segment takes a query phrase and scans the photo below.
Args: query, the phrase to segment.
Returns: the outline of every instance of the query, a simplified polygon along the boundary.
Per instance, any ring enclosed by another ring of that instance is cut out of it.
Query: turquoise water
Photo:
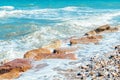
[[[0,4],[1,2],[0,6],[6,5],[7,6],[11,5],[12,6],[16,7],[17,8],[60,8],[68,6],[72,6],[85,7],[100,8],[120,8],[120,1],[118,0],[0,0]]]
[[[34,25],[36,25],[38,29],[40,27],[51,26],[51,25],[53,26],[58,24],[59,23],[65,22],[66,20],[70,20],[75,18],[77,20],[82,20],[86,19],[86,20],[93,14],[94,16],[98,15],[98,16],[102,14],[108,14],[112,12],[114,13],[115,12],[119,11],[120,7],[120,1],[118,0],[81,0],[0,0],[0,35],[1,33],[0,39],[3,40],[9,39],[18,38],[22,36],[26,35],[36,30],[35,29]],[[117,16],[117,20],[115,17],[114,20],[113,18],[114,22],[119,22],[120,19]],[[80,18],[78,19],[76,17],[78,16]],[[66,19],[63,19],[64,18]]]
[[[80,16],[84,17],[87,14],[95,14],[103,13],[102,9],[109,9],[108,12],[109,10],[118,9],[119,12],[120,4],[119,6],[120,2],[119,0],[84,0],[0,0],[0,35],[1,33],[0,39],[10,39],[15,37],[23,36],[33,31],[31,28],[33,28],[33,25],[32,27],[30,26],[31,24],[36,25],[39,27],[43,26],[47,26],[52,24],[53,25],[62,21],[63,20],[56,20],[56,18],[59,18],[69,16],[66,18],[70,18],[76,16]],[[68,11],[61,8],[63,8],[70,9],[70,7],[78,10],[72,11]],[[94,9],[100,9],[102,10],[97,11],[91,10]],[[67,7],[69,8],[66,8]]]

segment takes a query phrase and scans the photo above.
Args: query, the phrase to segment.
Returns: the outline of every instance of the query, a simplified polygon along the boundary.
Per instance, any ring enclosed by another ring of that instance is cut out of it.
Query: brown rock
[[[112,28],[108,25],[104,25],[99,27],[98,28],[93,30],[86,33],[84,34],[88,36],[89,36],[98,34],[104,32],[113,32],[118,31],[118,28],[117,27],[113,28]]]
[[[44,48],[41,48],[37,49],[31,50],[24,54],[24,58],[27,58],[34,59],[34,57],[40,54],[50,54],[51,53],[50,50]]]
[[[12,70],[4,74],[1,74],[0,76],[0,80],[7,80],[5,79],[9,80],[14,78],[18,78],[20,76],[20,72],[15,70]]]
[[[47,45],[43,46],[43,48],[51,49],[60,48],[62,44],[62,41],[60,40],[56,40]]]
[[[1,66],[0,67],[0,79],[10,79],[19,77],[21,72],[23,72],[31,68],[31,62],[29,60],[25,59],[16,59],[12,61],[6,63]]]
[[[47,59],[57,58],[64,59],[76,59],[75,55],[73,54],[60,54],[62,55],[56,54],[51,54],[51,53],[48,49],[42,48],[38,49],[37,49],[29,51],[24,55],[24,59],[25,58],[36,60]],[[67,50],[67,49],[66,48],[66,50]]]
[[[77,59],[75,55],[76,54],[69,53],[71,54],[40,54],[34,57],[34,60],[49,59],[69,59],[76,60]]]
[[[14,60],[4,64],[3,66],[6,66],[4,67],[9,66],[10,69],[17,69],[21,72],[23,72],[31,68],[31,64],[29,60],[25,59],[16,59]]]
[[[95,30],[96,33],[102,32],[103,31],[111,29],[110,28],[110,26],[106,24],[106,25],[101,26],[96,29]]]
[[[105,31],[107,32],[115,32],[119,30],[116,26],[115,28],[111,28],[108,30]]]
[[[93,31],[90,31],[86,33],[85,32],[85,36],[92,36],[97,34],[95,30],[91,30]]]
[[[96,35],[94,36],[87,36],[77,39],[72,39],[70,40],[70,44],[79,44],[77,43],[82,44],[95,43],[98,43],[101,38],[102,40],[102,36],[100,35]]]
[[[62,52],[62,54],[67,53],[73,52],[77,50],[77,48],[75,47],[61,47],[63,48],[58,48],[53,51],[53,53],[61,54]]]

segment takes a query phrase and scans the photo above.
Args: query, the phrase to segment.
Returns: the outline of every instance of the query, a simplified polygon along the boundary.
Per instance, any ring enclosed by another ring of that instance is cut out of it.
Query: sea
[[[23,58],[23,56],[27,51],[38,48],[51,42],[52,41],[59,39],[61,40],[69,38],[73,36],[81,37],[82,36],[87,32],[96,28],[99,26],[107,24],[114,26],[120,25],[120,0],[0,0],[0,61],[2,61],[6,59],[12,60],[13,59],[19,58]],[[56,76],[61,80],[65,80],[64,76],[58,75],[55,71],[51,70],[55,67],[54,64],[57,67],[62,66],[60,67],[65,68],[69,66],[68,64],[71,60],[65,60],[67,61],[56,59],[57,60],[52,59],[50,60],[44,60],[36,62],[36,64],[43,63],[47,63],[50,65],[49,66],[41,70],[41,69],[36,72],[35,73],[34,69],[27,72],[26,72],[16,80],[53,80],[54,76]],[[90,56],[97,53],[100,55],[99,53],[106,53],[113,50],[113,46],[120,43],[120,33],[118,32],[114,32],[116,33],[112,33],[104,34],[104,38],[97,47],[94,47],[94,44],[84,45],[80,45],[85,49],[83,50],[79,50],[76,54],[78,55],[79,59]]]

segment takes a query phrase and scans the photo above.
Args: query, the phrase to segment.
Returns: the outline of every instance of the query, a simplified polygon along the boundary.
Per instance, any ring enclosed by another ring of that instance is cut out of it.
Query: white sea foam
[[[27,79],[36,80],[53,80],[57,77],[61,79],[64,78],[64,77],[58,74],[57,73],[57,72],[52,69],[54,69],[58,67],[59,68],[60,66],[61,69],[70,68],[70,65],[68,65],[71,60],[65,60],[57,59],[51,60],[53,59],[49,59],[47,60],[43,60],[35,62],[34,63],[34,67],[32,69],[25,73],[19,78],[17,80]],[[35,67],[40,64],[45,64],[44,63],[49,65],[47,66],[37,70]],[[34,74],[31,74],[32,73]]]
[[[21,18],[30,18],[34,19],[32,18],[37,19],[49,19],[54,20],[59,19],[64,20],[75,19],[79,19],[77,20],[82,19],[87,19],[96,17],[95,18],[97,19],[102,18],[104,18],[102,17],[109,19],[108,18],[110,19],[112,16],[116,16],[120,15],[120,11],[118,10],[108,10],[108,12],[107,12],[104,10],[90,9],[86,10],[76,7],[64,7],[66,8],[52,9],[45,9],[29,10],[18,10],[4,11],[5,10],[0,11],[1,14],[0,15],[1,18],[7,17],[10,18],[8,17]],[[107,17],[105,17],[104,16],[105,16],[107,15]],[[73,12],[68,12],[71,11]]]
[[[75,6],[71,7],[73,6],[69,7],[62,8],[62,10],[71,11],[75,11],[79,8],[77,7],[73,7]]]
[[[13,10],[14,8],[14,6],[0,6],[0,10]]]

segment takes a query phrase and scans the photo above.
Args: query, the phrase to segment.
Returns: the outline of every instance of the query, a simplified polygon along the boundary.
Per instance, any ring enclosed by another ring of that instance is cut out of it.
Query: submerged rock
[[[44,68],[48,66],[48,64],[46,63],[40,63],[42,64],[35,65],[34,68],[35,71],[39,71],[39,70]]]
[[[31,62],[27,59],[16,59],[12,61],[6,63],[1,66],[0,67],[0,79],[10,79],[19,77],[21,72],[25,72],[27,70],[31,68]]]
[[[93,36],[86,36],[81,38],[75,39],[71,39],[70,42],[71,46],[73,44],[79,44],[77,43],[82,44],[95,43],[97,43],[101,40],[99,39],[102,39],[102,36],[100,35],[97,35]]]

